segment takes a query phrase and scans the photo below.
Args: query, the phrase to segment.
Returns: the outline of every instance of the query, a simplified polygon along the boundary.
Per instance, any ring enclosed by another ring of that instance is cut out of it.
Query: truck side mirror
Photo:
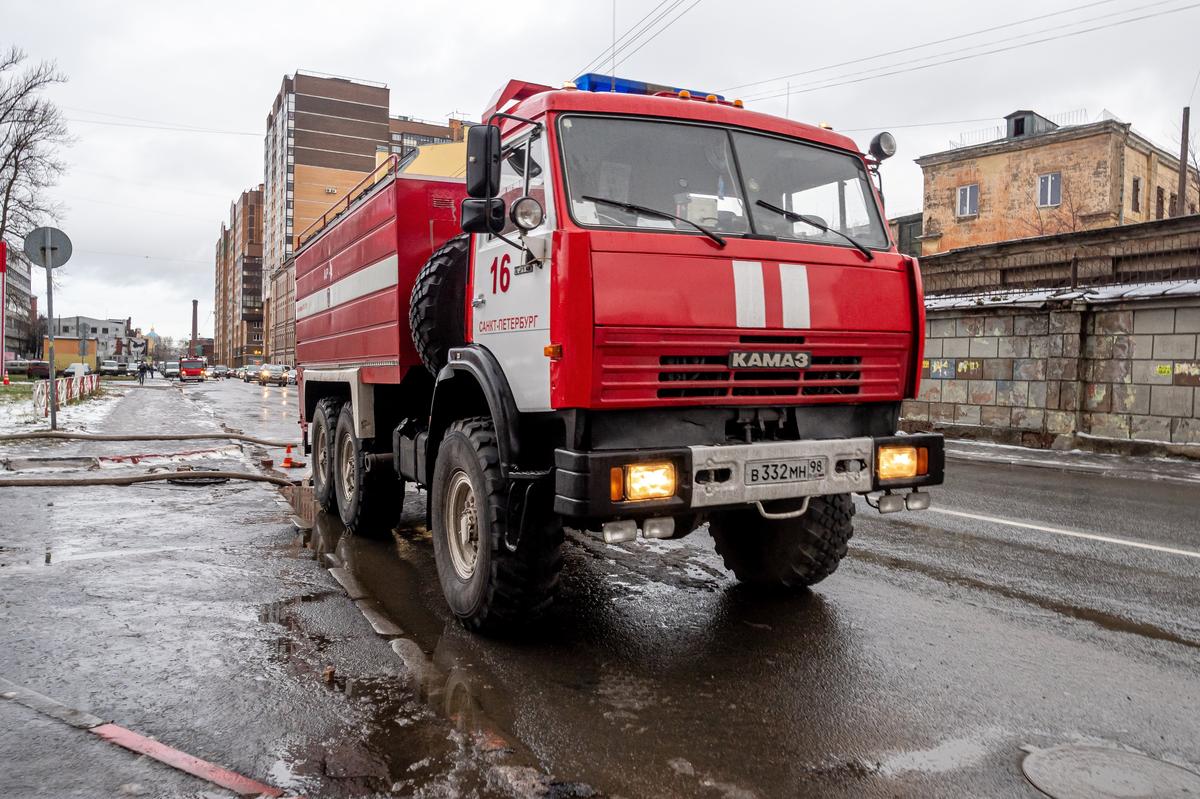
[[[470,197],[483,199],[495,197],[499,190],[501,161],[500,127],[488,124],[468,127],[467,136],[466,190]]]
[[[502,232],[506,225],[505,202],[502,198],[485,198],[463,199],[461,209],[461,227],[464,232],[481,234],[486,233],[497,234]]]

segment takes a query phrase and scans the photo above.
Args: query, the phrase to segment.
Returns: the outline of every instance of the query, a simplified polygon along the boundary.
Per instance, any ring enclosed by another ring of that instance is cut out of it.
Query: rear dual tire
[[[324,398],[317,403],[313,423],[313,481],[314,499],[323,510],[330,512],[336,511],[349,533],[366,537],[381,538],[388,536],[399,519],[403,509],[404,483],[389,467],[368,469],[367,457],[371,452],[372,439],[359,439],[355,434],[352,406],[332,398]]]

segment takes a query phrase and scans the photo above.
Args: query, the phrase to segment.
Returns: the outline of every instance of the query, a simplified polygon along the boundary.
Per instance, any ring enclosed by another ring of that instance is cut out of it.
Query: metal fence
[[[1050,288],[1076,288],[1200,280],[1200,214],[1178,218],[1049,236],[1009,241],[963,249],[921,258],[921,268],[926,294],[935,295],[1017,291]]]

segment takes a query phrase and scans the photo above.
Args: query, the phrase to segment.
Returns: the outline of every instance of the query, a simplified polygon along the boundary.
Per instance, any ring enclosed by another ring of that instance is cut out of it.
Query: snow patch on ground
[[[60,407],[57,413],[58,428],[63,430],[82,431],[98,428],[112,411],[116,404],[129,389],[124,387],[105,386],[101,395]],[[49,430],[49,418],[40,414],[31,400],[0,401],[0,434]]]

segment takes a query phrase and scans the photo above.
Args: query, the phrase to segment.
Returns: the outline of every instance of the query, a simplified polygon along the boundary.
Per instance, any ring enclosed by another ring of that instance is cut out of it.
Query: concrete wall
[[[1049,446],[1057,436],[1082,433],[1111,438],[1200,444],[1200,352],[1196,349],[1200,332],[1200,297],[1093,305],[1071,303],[1055,308],[1002,308],[941,310],[929,312],[923,379],[919,399],[904,403],[905,426],[910,429],[974,428],[988,436],[1035,446]]]

